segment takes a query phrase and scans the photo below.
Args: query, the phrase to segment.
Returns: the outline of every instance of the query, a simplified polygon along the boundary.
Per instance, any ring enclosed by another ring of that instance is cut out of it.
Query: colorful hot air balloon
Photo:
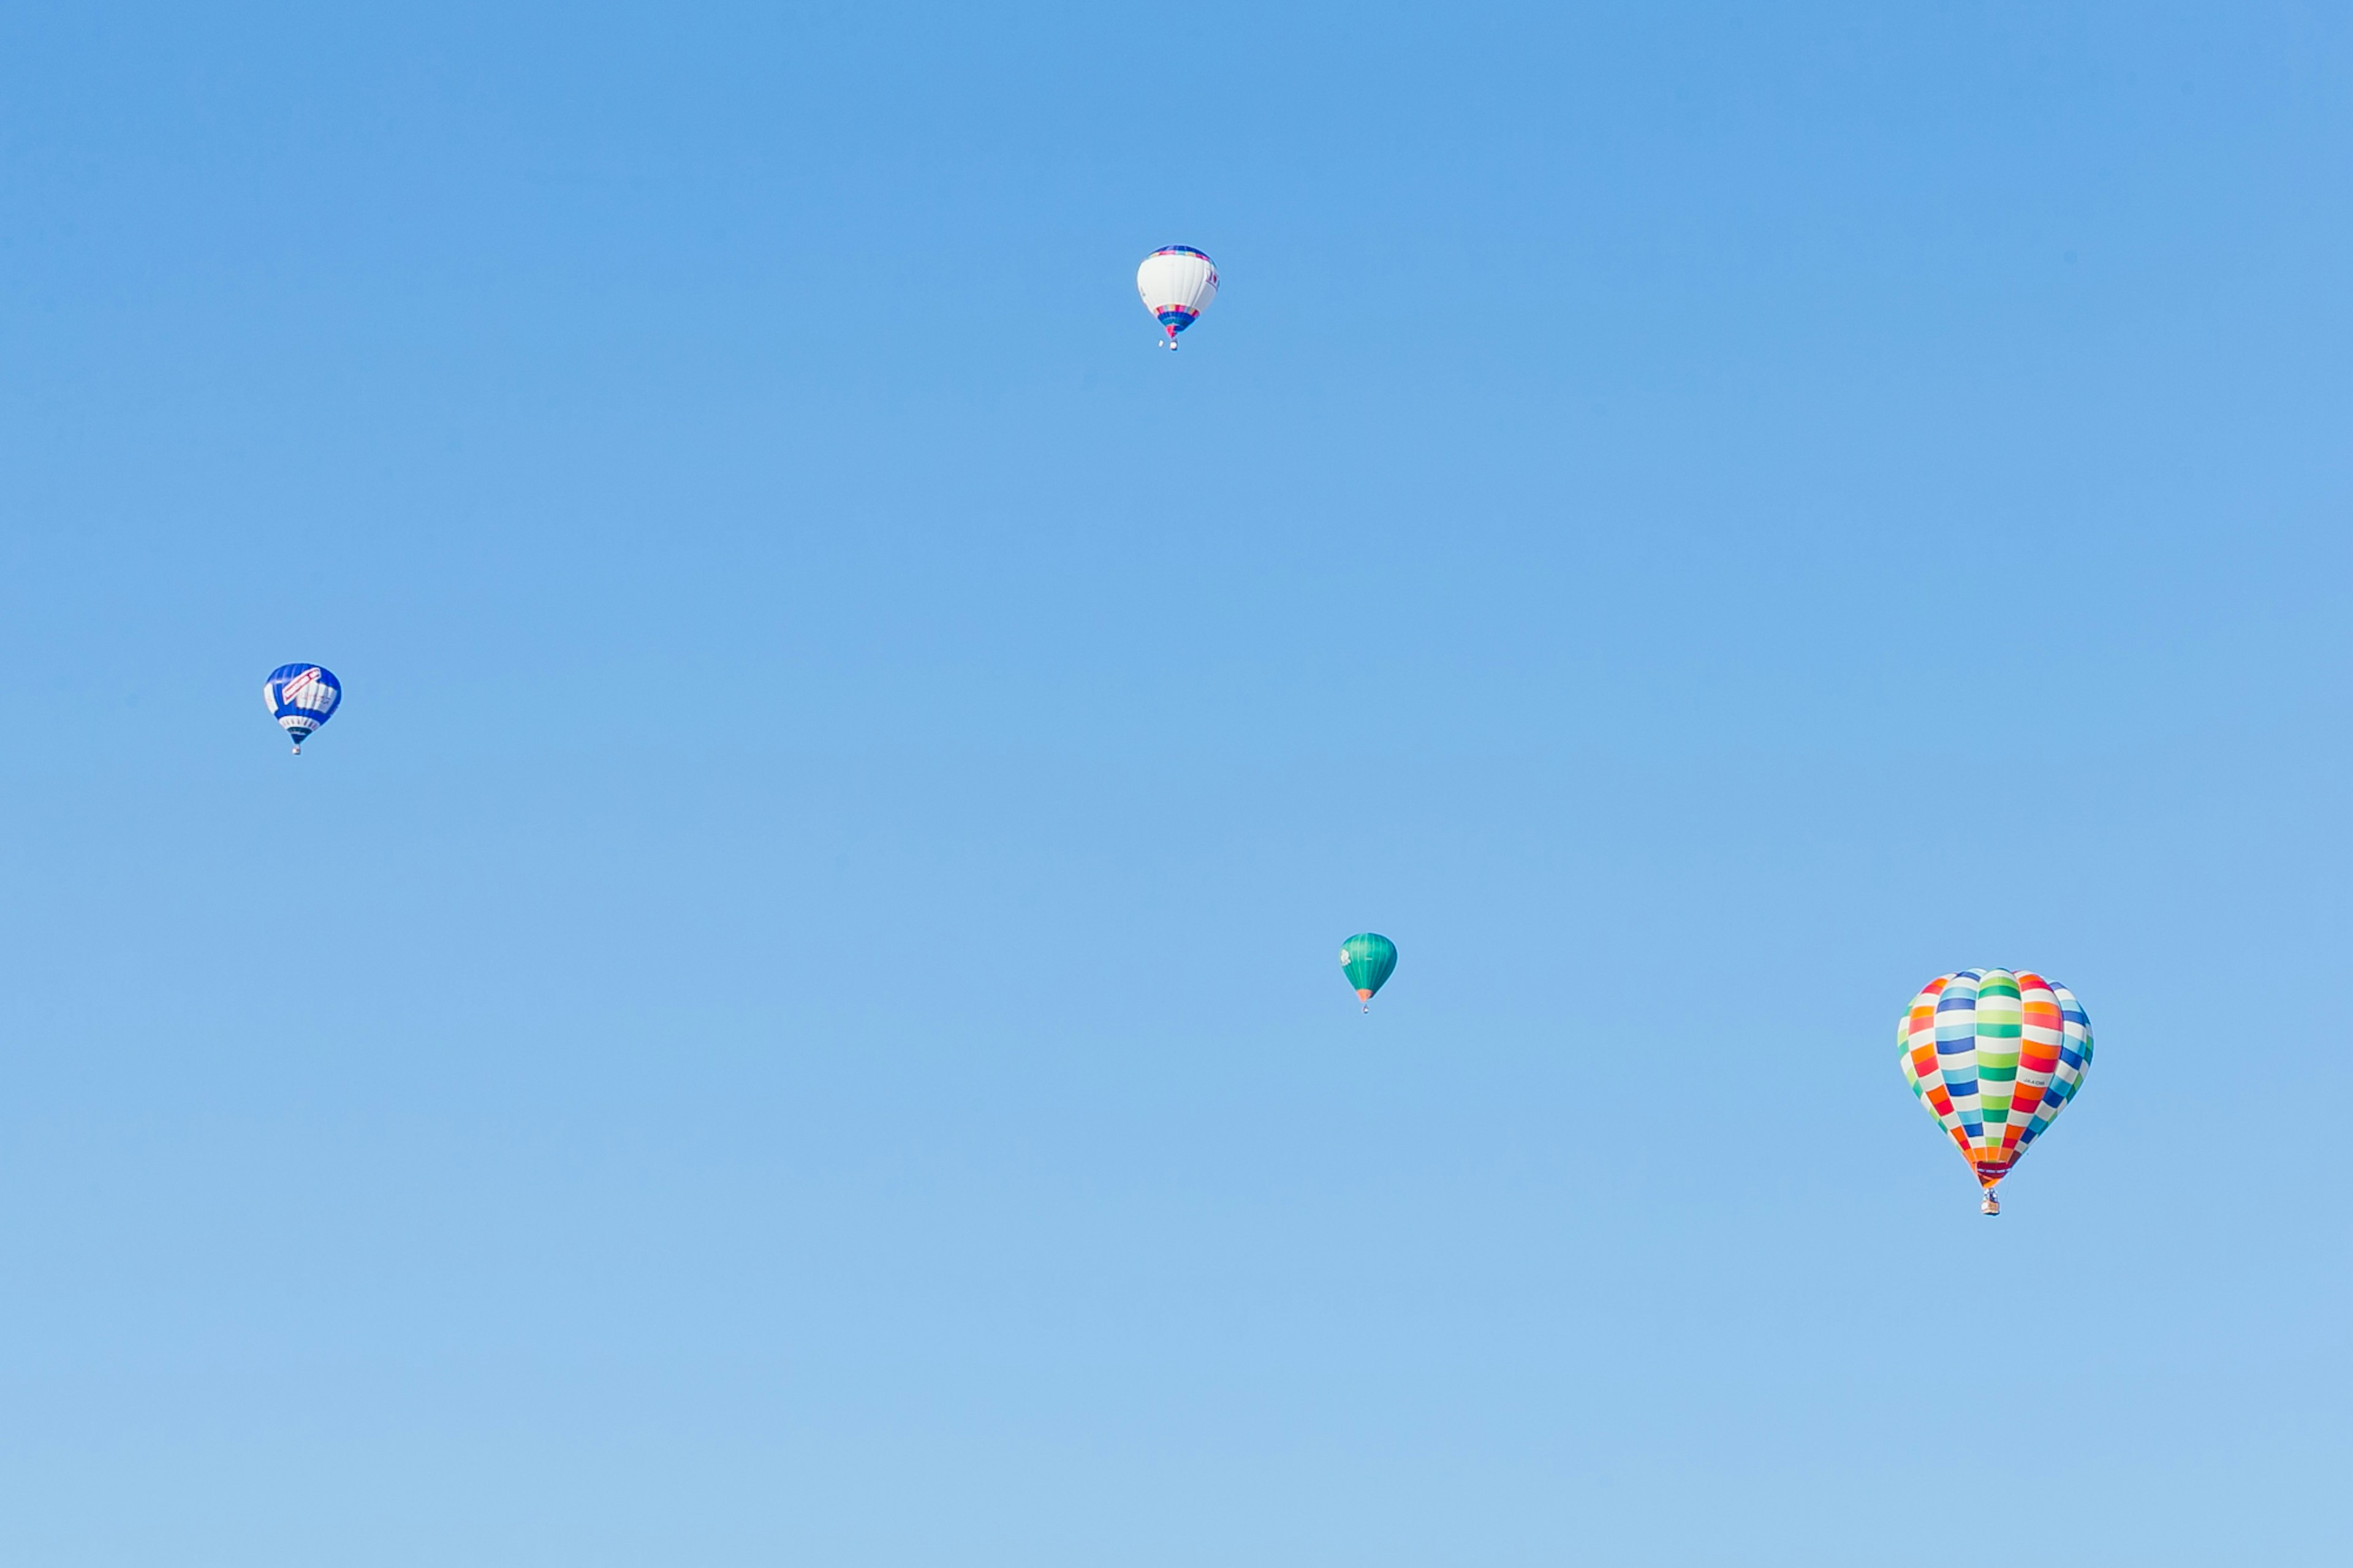
[[[1344,944],[1339,957],[1346,979],[1368,1014],[1370,1000],[1390,976],[1397,964],[1398,952],[1394,943],[1385,936],[1370,932],[1350,936]]]
[[[1177,334],[1191,325],[1217,296],[1219,279],[1215,266],[1206,253],[1190,247],[1172,246],[1151,253],[1139,267],[1136,282],[1143,302],[1160,323],[1166,334],[1164,346],[1176,350]]]
[[[1981,1213],[2000,1213],[1996,1187],[2075,1094],[2094,1054],[2087,1013],[2068,989],[2032,973],[1971,968],[1936,978],[1916,995],[1897,1029],[1902,1071],[1914,1091],[1968,1160],[1983,1189]]]
[[[337,708],[342,696],[339,679],[322,666],[298,663],[282,666],[271,672],[264,685],[265,702],[282,729],[294,738],[293,752],[299,756],[302,742],[328,721]]]

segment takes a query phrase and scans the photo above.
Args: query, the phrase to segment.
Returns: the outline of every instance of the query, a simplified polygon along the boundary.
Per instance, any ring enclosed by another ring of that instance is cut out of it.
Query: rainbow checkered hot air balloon
[[[2029,971],[1968,969],[1938,977],[1916,994],[1897,1029],[1901,1067],[1906,1082],[1968,1161],[1983,1189],[1981,1213],[2000,1213],[1996,1187],[2076,1093],[2094,1054],[2087,1012],[2067,988]]]

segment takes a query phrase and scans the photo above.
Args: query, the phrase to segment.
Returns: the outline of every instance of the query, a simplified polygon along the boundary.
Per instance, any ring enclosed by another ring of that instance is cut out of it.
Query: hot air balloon
[[[1190,247],[1171,246],[1154,252],[1140,265],[1135,281],[1145,307],[1154,314],[1165,331],[1164,347],[1176,350],[1177,334],[1191,325],[1217,296],[1219,279],[1215,266],[1206,253]]]
[[[1339,956],[1347,981],[1368,1014],[1370,1000],[1390,976],[1397,964],[1398,950],[1387,936],[1366,932],[1349,937],[1344,944]]]
[[[297,663],[281,666],[270,673],[264,685],[265,702],[281,728],[294,738],[293,752],[299,756],[302,742],[326,722],[338,707],[342,693],[339,679],[321,665]]]
[[[1997,1187],[2027,1150],[2073,1099],[2093,1058],[2093,1039],[2086,1011],[2067,988],[2032,973],[1993,968],[1963,970],[1934,979],[1915,996],[1897,1029],[1902,1071],[1913,1090],[1968,1161],[1982,1187],[1981,1213],[2000,1214]]]

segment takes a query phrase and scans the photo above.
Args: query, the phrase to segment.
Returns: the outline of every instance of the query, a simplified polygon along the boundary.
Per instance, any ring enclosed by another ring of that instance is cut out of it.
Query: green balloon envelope
[[[1398,951],[1387,936],[1367,932],[1348,937],[1341,951],[1341,962],[1345,978],[1361,1000],[1367,1003],[1388,980],[1396,967]]]

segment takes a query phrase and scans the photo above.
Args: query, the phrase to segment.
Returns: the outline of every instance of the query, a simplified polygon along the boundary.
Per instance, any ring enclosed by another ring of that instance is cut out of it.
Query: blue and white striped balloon
[[[341,702],[342,689],[338,679],[322,665],[295,663],[282,666],[271,672],[264,685],[265,702],[281,728],[293,737],[295,755],[300,753],[302,742],[327,721]]]

